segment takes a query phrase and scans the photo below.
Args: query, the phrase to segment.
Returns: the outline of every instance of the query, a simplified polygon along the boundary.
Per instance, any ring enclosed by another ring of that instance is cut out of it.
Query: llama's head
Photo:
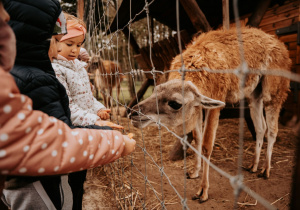
[[[98,55],[92,55],[91,60],[90,58],[88,65],[89,63],[87,71],[90,73],[96,73],[94,72],[98,69],[102,70],[103,62],[100,56]]]
[[[196,123],[199,116],[202,112],[202,108],[209,109],[222,107],[226,104],[224,102],[212,99],[205,96],[200,93],[198,89],[192,82],[188,81],[184,81],[184,98],[182,95],[182,81],[177,79],[175,80],[171,80],[155,87],[153,94],[148,98],[133,107],[130,116],[132,122],[135,127],[145,127],[149,125],[155,125],[160,119],[160,122],[168,127],[173,129],[177,134],[182,134],[182,126],[185,121],[186,128],[186,132],[188,132],[195,128]],[[183,106],[184,108],[184,120],[183,117]],[[142,114],[138,114],[139,110]]]

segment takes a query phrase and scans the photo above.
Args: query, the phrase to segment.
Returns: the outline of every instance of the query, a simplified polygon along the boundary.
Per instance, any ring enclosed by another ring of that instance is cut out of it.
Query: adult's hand
[[[95,125],[100,126],[108,126],[112,128],[119,129],[124,129],[124,128],[123,126],[107,121],[99,120],[95,122]]]
[[[132,135],[130,135],[130,133],[127,135],[123,135],[124,143],[125,143],[124,148],[124,149],[121,156],[125,156],[130,154],[131,153],[135,150],[136,141],[133,138],[132,140]]]

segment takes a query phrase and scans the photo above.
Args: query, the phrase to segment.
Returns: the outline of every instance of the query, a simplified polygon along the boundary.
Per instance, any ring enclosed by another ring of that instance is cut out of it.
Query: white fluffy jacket
[[[91,90],[89,78],[87,72],[84,68],[87,64],[76,59],[73,61],[68,61],[63,57],[59,55],[58,60],[53,60],[52,65],[58,79],[64,86],[66,90],[67,94],[69,98],[69,105],[71,112],[71,120],[74,125],[82,125],[80,126],[90,125],[94,124],[96,121],[101,119],[97,116],[97,112],[101,109],[105,109],[105,106],[98,101],[93,95]]]

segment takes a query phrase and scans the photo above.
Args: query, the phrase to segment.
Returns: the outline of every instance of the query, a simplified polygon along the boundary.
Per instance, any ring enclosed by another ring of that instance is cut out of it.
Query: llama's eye
[[[182,106],[182,104],[180,104],[175,101],[169,101],[168,104],[170,107],[176,110],[180,109]]]

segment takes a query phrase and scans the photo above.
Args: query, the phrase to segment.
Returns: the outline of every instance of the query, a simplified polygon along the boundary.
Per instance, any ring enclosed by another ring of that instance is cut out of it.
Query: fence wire
[[[227,178],[232,187],[235,198],[233,208],[237,208],[239,195],[242,191],[246,192],[261,204],[268,209],[277,209],[273,205],[264,198],[246,186],[243,181],[242,168],[243,157],[244,133],[243,127],[244,109],[245,104],[244,100],[240,100],[239,145],[237,173],[232,175],[223,170],[212,163],[187,141],[187,135],[185,131],[185,124],[183,124],[184,136],[179,136],[159,120],[154,122],[157,126],[160,146],[160,161],[156,162],[154,157],[148,151],[145,145],[145,135],[143,129],[140,128],[142,144],[137,144],[137,147],[143,152],[144,162],[143,169],[138,165],[136,165],[133,156],[119,160],[115,163],[107,167],[107,171],[113,174],[114,177],[118,177],[119,182],[114,183],[115,188],[113,192],[118,201],[122,200],[121,209],[127,209],[134,206],[137,198],[141,204],[143,209],[147,209],[147,192],[152,190],[158,203],[154,208],[166,209],[166,202],[164,194],[164,179],[166,179],[169,185],[180,199],[182,209],[189,209],[187,202],[187,182],[185,174],[187,173],[186,150],[189,147],[211,167],[221,175]],[[245,87],[245,82],[247,75],[252,74],[271,75],[285,77],[293,81],[300,82],[300,75],[290,72],[283,72],[276,69],[269,71],[248,69],[244,56],[243,41],[241,34],[241,28],[238,11],[238,1],[234,0],[233,5],[239,45],[241,64],[238,68],[234,69],[219,70],[204,68],[191,70],[185,68],[182,53],[181,35],[179,25],[179,0],[176,0],[176,13],[177,31],[179,51],[181,56],[181,69],[172,69],[163,71],[156,69],[152,57],[152,36],[150,24],[149,7],[155,0],[149,1],[145,0],[144,8],[132,17],[132,5],[130,0],[130,19],[126,25],[119,29],[118,20],[118,1],[108,0],[94,1],[96,0],[89,0],[87,18],[89,31],[87,41],[87,48],[97,56],[101,57],[104,60],[110,60],[117,63],[120,57],[118,49],[120,43],[121,32],[128,27],[127,54],[130,71],[126,72],[120,72],[117,68],[109,73],[100,74],[105,78],[106,82],[113,86],[111,78],[115,76],[117,79],[116,83],[121,81],[122,76],[129,76],[133,80],[135,96],[138,99],[135,77],[137,71],[146,74],[152,74],[155,87],[157,83],[156,76],[173,72],[179,72],[182,76],[182,94],[184,99],[184,94],[183,81],[187,72],[191,72],[206,71],[210,73],[228,73],[237,75],[241,82],[241,87]],[[184,150],[184,165],[183,169],[184,184],[183,182],[184,189],[183,193],[175,187],[170,178],[171,174],[167,174],[164,169],[162,146],[163,144],[161,128],[165,128],[175,138],[182,142]],[[130,45],[131,33],[131,27],[135,19],[144,12],[146,13],[148,36],[149,53],[151,65],[151,71],[134,68],[132,62],[132,54]],[[140,109],[136,110],[129,108],[126,102],[123,90],[121,88],[121,100],[113,97],[108,93],[104,93],[117,108],[122,107],[148,119],[153,121],[153,119],[142,113]],[[153,164],[160,173],[160,192],[158,192],[149,180],[148,173],[148,165]],[[141,194],[137,188],[133,186],[133,174],[139,174],[144,179],[144,194]],[[110,22],[108,17],[114,13],[117,20],[117,29],[113,34],[110,30]],[[128,203],[125,202],[126,196],[125,192],[126,188],[130,189],[130,198]],[[158,120],[160,117],[158,102],[158,97],[156,92],[156,105]],[[124,168],[129,161],[130,168],[130,174],[129,177]],[[110,5],[114,5],[116,12],[110,12]],[[182,118],[185,119],[185,109],[183,106]],[[119,124],[121,121],[118,116],[115,120]],[[130,132],[129,120],[127,120],[129,132]],[[107,31],[110,35],[106,35]],[[99,61],[99,69],[101,64]],[[134,200],[134,193],[136,196]]]

